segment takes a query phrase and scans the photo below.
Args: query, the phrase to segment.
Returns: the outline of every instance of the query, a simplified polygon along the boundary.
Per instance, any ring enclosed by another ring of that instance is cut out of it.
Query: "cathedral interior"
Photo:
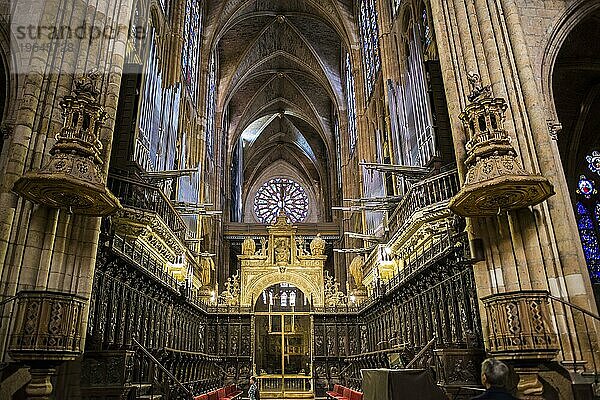
[[[249,377],[255,376],[262,398],[323,399],[336,384],[369,395],[361,370],[422,370],[451,399],[469,399],[481,391],[481,362],[491,356],[510,366],[509,390],[519,399],[600,399],[600,122],[600,0],[0,0],[0,400],[41,399],[216,399],[234,387],[239,398],[247,397]]]

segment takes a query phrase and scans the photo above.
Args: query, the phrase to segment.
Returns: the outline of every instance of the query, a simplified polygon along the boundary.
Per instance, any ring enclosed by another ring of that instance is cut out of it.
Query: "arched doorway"
[[[310,301],[300,289],[290,283],[278,283],[264,290],[254,304],[253,366],[261,392],[261,397],[267,398],[306,397],[312,397],[313,393],[312,386],[312,341],[313,323],[310,311]]]
[[[557,54],[552,75],[552,89],[556,112],[563,129],[558,137],[558,145],[566,178],[569,188],[585,257],[596,297],[596,301],[600,304],[600,196],[598,192],[600,185],[600,125],[600,7],[593,7],[586,15],[574,14],[577,20],[565,25],[573,27],[566,36]]]

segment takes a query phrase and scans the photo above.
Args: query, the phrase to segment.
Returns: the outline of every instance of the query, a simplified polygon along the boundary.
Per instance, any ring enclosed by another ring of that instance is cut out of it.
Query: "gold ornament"
[[[255,241],[251,238],[246,238],[243,243],[242,246],[242,254],[245,255],[254,255],[256,250],[256,246]]]
[[[318,235],[311,241],[310,245],[311,255],[314,256],[320,256],[324,255],[325,251],[325,242],[322,238],[320,234],[316,234]]]
[[[352,276],[354,280],[355,285],[357,289],[363,287],[363,270],[364,258],[358,254],[352,261],[349,268]]]

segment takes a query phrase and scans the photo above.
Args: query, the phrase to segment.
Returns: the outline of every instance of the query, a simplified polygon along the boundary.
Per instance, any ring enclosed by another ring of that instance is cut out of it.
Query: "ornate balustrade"
[[[395,290],[400,287],[408,281],[418,276],[438,261],[451,254],[455,255],[463,262],[468,262],[470,258],[467,234],[463,234],[453,237],[449,234],[444,235],[428,247],[424,248],[422,252],[414,253],[404,261],[404,264],[393,277],[374,286],[373,291],[373,297],[377,298]]]
[[[141,271],[151,276],[175,291],[179,291],[181,284],[169,273],[166,270],[163,262],[159,261],[147,248],[132,241],[127,241],[118,235],[114,235],[110,241],[108,250],[135,266]]]
[[[411,218],[416,212],[434,204],[448,201],[460,190],[460,181],[458,173],[456,169],[454,169],[421,181],[413,185],[407,192],[402,200],[391,214],[388,220],[388,228],[390,232],[394,233],[399,231],[404,228]]]
[[[315,369],[318,373],[317,386],[319,390],[334,383],[340,383],[360,388],[360,368],[386,368],[390,366],[389,354],[393,354],[398,365],[404,365],[435,338],[435,346],[431,346],[420,362],[425,365],[435,368],[442,383],[448,387],[464,385],[477,384],[479,379],[478,368],[483,355],[483,342],[473,272],[464,248],[455,244],[465,239],[464,235],[440,241],[439,247],[431,247],[431,253],[415,260],[393,279],[380,285],[374,295],[358,307],[315,309]]]
[[[530,357],[534,359],[552,359],[558,354],[559,346],[557,335],[551,321],[548,293],[543,291],[530,291],[524,292],[520,291],[493,295],[482,299],[488,318],[488,350],[490,354],[505,358],[517,358]]]
[[[77,358],[83,351],[81,344],[85,299],[73,294],[47,291],[22,291],[17,294],[16,323],[11,338],[9,352],[12,358],[19,361],[33,361],[40,360],[61,362]]]
[[[543,392],[543,385],[537,372],[530,366],[540,363],[557,362],[569,372],[574,383],[588,383],[597,382],[600,375],[600,349],[598,341],[598,332],[600,332],[600,316],[593,313],[564,299],[550,295],[547,291],[526,291],[499,293],[483,298],[488,323],[487,342],[488,352],[497,358],[511,360],[520,377],[518,389],[527,393],[539,395]]]
[[[483,299],[488,320],[488,342],[489,352],[499,358],[511,359],[556,360],[572,372],[600,374],[600,358],[598,349],[597,336],[600,329],[600,317],[563,299],[551,295],[546,291],[520,291],[495,294]]]
[[[437,175],[422,181],[412,186],[405,195],[390,216],[388,221],[389,239],[386,244],[377,245],[365,260],[362,267],[363,278],[362,283],[372,294],[381,281],[386,282],[396,277],[406,267],[413,268],[420,263],[426,264],[441,251],[440,246],[447,245],[447,237],[454,237],[459,230],[460,221],[450,211],[448,207],[449,200],[458,192],[460,185],[457,170],[453,169]]]
[[[108,187],[120,200],[123,207],[110,218],[114,235],[123,238],[128,242],[137,242],[141,243],[158,255],[168,272],[182,282],[186,279],[191,271],[200,272],[196,254],[189,248],[189,239],[195,239],[196,233],[188,228],[186,223],[160,188],[138,180],[112,174],[108,178]],[[197,286],[202,286],[197,279]]]
[[[188,230],[186,223],[174,207],[169,199],[159,187],[126,177],[111,174],[108,178],[108,187],[113,194],[119,199],[123,207],[145,211],[151,211],[161,218],[164,222],[179,239],[183,242],[189,238],[195,238],[195,232]]]

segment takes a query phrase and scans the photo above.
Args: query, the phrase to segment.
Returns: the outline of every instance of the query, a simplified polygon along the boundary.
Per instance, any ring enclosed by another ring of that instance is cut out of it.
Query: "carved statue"
[[[311,241],[310,246],[311,254],[314,256],[321,256],[324,254],[325,250],[325,241],[322,239],[320,234],[316,234],[318,235]]]
[[[336,281],[334,277],[326,276],[325,279],[325,289],[324,287],[325,295],[325,301],[326,305],[332,307],[346,304],[346,296],[339,288],[340,284]]]
[[[363,270],[362,270],[364,262],[364,258],[358,254],[352,261],[349,268],[355,284],[356,288],[363,288]]]
[[[280,237],[279,238],[275,238],[274,243],[275,262],[279,263],[289,263],[290,259],[290,249],[289,238]]]
[[[91,97],[92,99],[96,100],[99,93],[97,86],[97,84],[101,75],[96,69],[92,69],[85,74],[81,76],[74,81],[74,92],[78,94],[84,94]]]
[[[211,285],[211,280],[212,272],[215,271],[215,265],[213,259],[209,257],[201,258],[201,263],[200,280],[202,287]]]
[[[237,274],[227,279],[225,286],[225,291],[222,292],[219,299],[221,304],[225,304],[234,306],[239,305],[240,290],[239,275]]]
[[[267,254],[268,246],[268,242],[267,238],[263,237],[260,240],[261,244],[260,255],[262,256],[266,256]]]
[[[254,255],[256,250],[256,245],[254,239],[250,238],[246,238],[243,243],[242,246],[242,255]]]
[[[473,101],[481,96],[485,98],[491,97],[491,86],[483,86],[483,84],[480,75],[473,71],[469,71],[467,74],[467,78],[471,91],[471,92],[468,96],[469,101]]]
[[[298,256],[302,256],[305,255],[305,239],[302,237],[296,239],[296,244],[297,254]]]

